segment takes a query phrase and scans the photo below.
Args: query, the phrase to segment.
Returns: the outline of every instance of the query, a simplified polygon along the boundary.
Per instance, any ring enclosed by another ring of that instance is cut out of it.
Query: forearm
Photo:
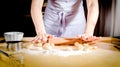
[[[33,21],[33,23],[35,27],[36,32],[38,34],[39,32],[45,33],[44,23],[43,25],[42,4],[41,3],[38,3],[38,1],[36,1],[34,0],[32,1],[32,4],[31,4],[31,17]],[[40,6],[39,4],[41,4]],[[34,1],[35,1],[35,2]],[[40,2],[40,1],[39,2]],[[42,1],[41,2],[42,2]]]
[[[88,5],[87,9],[88,8],[87,18],[87,22],[85,32],[86,35],[93,35],[94,34],[94,30],[98,19],[99,13],[99,9],[98,2],[94,2],[96,3],[91,4],[93,3],[88,3],[87,7]],[[96,1],[97,1],[98,0],[96,0]]]

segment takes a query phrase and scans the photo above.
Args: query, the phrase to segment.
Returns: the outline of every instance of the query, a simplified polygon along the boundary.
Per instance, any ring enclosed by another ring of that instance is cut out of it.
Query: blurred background
[[[20,31],[24,32],[24,36],[27,37],[31,37],[36,35],[35,29],[31,18],[30,12],[31,0],[4,0],[5,1],[1,1],[1,5],[0,8],[1,6],[0,14],[1,18],[0,25],[0,37],[3,37],[3,33],[5,32],[12,31]],[[99,36],[120,36],[120,28],[119,30],[120,22],[120,0],[99,0],[99,6],[100,12],[98,21],[96,26],[94,35]],[[44,14],[44,10],[47,3],[47,0],[44,0],[43,12]],[[83,0],[84,2],[84,6],[86,14],[87,12],[86,8],[86,4],[85,0]]]

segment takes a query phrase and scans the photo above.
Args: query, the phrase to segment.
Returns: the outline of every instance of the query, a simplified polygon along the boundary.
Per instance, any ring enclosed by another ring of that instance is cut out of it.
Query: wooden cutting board
[[[96,41],[95,45],[99,46],[98,47],[98,49],[94,50],[93,50],[90,52],[82,53],[79,55],[62,56],[52,54],[48,54],[44,53],[43,54],[39,53],[39,49],[38,51],[36,50],[25,50],[23,54],[25,60],[24,61],[24,67],[120,67],[120,52],[112,46],[115,45],[111,43],[112,40],[116,40],[117,41],[116,39],[112,39],[111,37],[103,37],[98,41]],[[59,39],[59,38],[52,41],[56,43],[61,43],[61,42],[63,43],[71,41],[71,39],[63,39],[65,38]],[[6,61],[9,61],[5,59],[4,62],[1,60],[0,61],[0,66],[10,67],[7,63],[6,65]],[[26,43],[30,42],[31,39],[34,39],[30,37],[27,37],[22,40]],[[65,48],[67,47],[59,46],[55,46],[58,48]],[[1,56],[2,60],[3,59],[6,58]],[[4,44],[2,43],[1,45],[4,45],[5,43]],[[70,52],[66,53],[66,54],[70,54],[68,53]],[[33,64],[30,64],[31,63]]]

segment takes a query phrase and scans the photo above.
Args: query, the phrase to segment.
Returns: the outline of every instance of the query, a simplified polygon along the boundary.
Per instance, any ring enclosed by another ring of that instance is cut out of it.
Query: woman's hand
[[[39,42],[44,43],[48,42],[49,38],[53,38],[55,36],[48,34],[43,33],[45,34],[42,33],[40,33],[36,35],[32,40],[33,43],[38,43]]]
[[[84,34],[76,36],[84,41],[89,42],[95,41],[100,39],[100,37],[93,36],[91,35],[87,35]]]

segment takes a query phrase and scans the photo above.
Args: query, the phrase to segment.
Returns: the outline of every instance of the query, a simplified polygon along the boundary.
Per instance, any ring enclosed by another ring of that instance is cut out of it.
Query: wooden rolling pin
[[[56,45],[74,45],[75,42],[77,42],[81,44],[88,43],[89,44],[93,44],[98,40],[92,41],[83,41],[82,39],[76,38],[56,38],[58,37],[50,39],[49,40],[48,42],[50,43],[54,43]]]
[[[92,41],[85,41],[81,39],[77,38],[65,38],[59,37],[55,37],[53,38],[48,38],[50,39],[46,42],[48,43],[52,43],[56,45],[74,45],[75,42],[77,42],[81,44],[88,43],[89,44],[93,44],[98,40]],[[34,38],[27,38],[29,39],[24,39],[23,42],[29,42]]]

